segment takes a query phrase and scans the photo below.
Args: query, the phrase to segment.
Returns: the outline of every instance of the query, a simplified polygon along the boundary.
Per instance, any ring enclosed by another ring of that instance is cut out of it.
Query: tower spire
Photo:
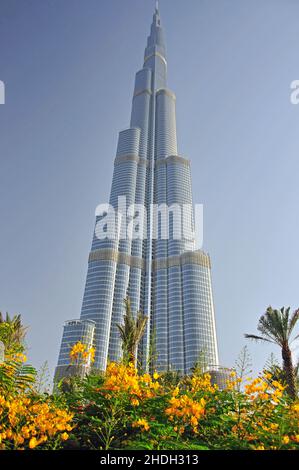
[[[158,14],[159,11],[159,0],[156,0],[156,5],[155,9]]]

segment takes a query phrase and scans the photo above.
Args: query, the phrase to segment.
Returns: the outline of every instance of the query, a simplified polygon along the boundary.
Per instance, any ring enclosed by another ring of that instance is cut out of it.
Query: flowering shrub
[[[71,393],[65,397],[73,413],[76,426],[73,431],[73,443],[79,448],[110,449],[234,449],[250,449],[254,450],[273,449],[299,449],[299,403],[292,403],[285,392],[285,387],[268,374],[252,379],[247,379],[242,386],[240,379],[232,374],[225,390],[219,390],[216,385],[211,384],[210,374],[198,374],[180,379],[179,384],[167,383],[163,374],[139,374],[133,364],[125,364],[110,363],[105,374],[91,374],[80,382],[77,394]]]
[[[76,386],[70,393],[66,393],[65,397],[74,415],[76,426],[73,433],[77,443],[81,448],[106,449],[110,448],[112,443],[120,443],[122,439],[131,433],[135,434],[139,432],[147,431],[151,426],[143,415],[149,405],[159,399],[160,387],[158,374],[151,375],[147,374],[139,374],[132,363],[124,364],[109,363],[105,374],[91,374],[82,380],[78,376]]]
[[[73,345],[70,351],[70,358],[72,363],[78,365],[89,365],[94,362],[95,354],[95,349],[92,347],[88,348],[87,345],[79,341]]]
[[[191,387],[191,391],[197,399],[204,396],[206,403],[204,417],[193,430],[208,444],[209,448],[224,449],[252,449],[261,450],[265,449],[298,448],[297,432],[299,428],[298,415],[296,416],[297,405],[292,406],[285,392],[285,386],[272,379],[268,373],[263,376],[253,379],[248,378],[244,387],[244,391],[240,391],[239,387],[240,379],[236,378],[227,382],[227,390],[220,391],[216,389],[212,390],[195,389]]]
[[[154,374],[153,378],[148,374],[138,375],[138,374],[133,363],[129,363],[128,365],[114,363],[110,363],[107,368],[104,382],[102,386],[102,389],[113,392],[118,392],[127,393],[133,406],[138,406],[143,399],[149,398],[153,398],[160,387],[159,383],[157,380],[159,374]]]
[[[4,396],[0,394],[0,449],[23,449],[27,448],[32,449],[42,445],[43,449],[47,448],[54,449],[59,447],[61,442],[67,440],[69,436],[67,432],[72,430],[71,420],[73,416],[66,411],[58,408],[52,403],[21,394],[16,397],[12,396]]]
[[[290,400],[283,385],[267,373],[255,378],[248,378],[244,381],[233,372],[224,390],[219,390],[217,386],[212,384],[210,374],[197,372],[190,376],[175,379],[169,374],[151,374],[138,372],[133,364],[109,363],[105,373],[93,371],[85,377],[72,377],[75,386],[66,388],[57,395],[38,394],[34,390],[35,370],[23,363],[27,359],[17,352],[0,366],[0,449],[99,449],[155,449],[159,450],[176,449],[241,449],[262,450],[299,449],[299,402]],[[91,361],[94,353],[81,343],[76,343],[70,353],[75,361]]]
[[[58,406],[55,402],[54,398],[35,394],[32,387],[35,381],[35,370],[30,366],[24,364],[26,357],[21,353],[17,353],[6,359],[0,366],[0,450],[16,450],[33,449],[37,447],[45,449],[53,449],[60,448],[63,442],[69,438],[68,432],[74,428],[71,423],[73,415],[66,410],[64,406]]]
[[[204,398],[201,398],[199,402],[192,399],[192,398],[185,394],[179,397],[173,396],[170,400],[170,407],[165,410],[165,414],[169,416],[169,420],[176,423],[174,430],[179,432],[181,435],[184,431],[186,426],[191,426],[194,433],[198,434],[198,425],[201,418],[205,413],[205,408],[206,402]]]

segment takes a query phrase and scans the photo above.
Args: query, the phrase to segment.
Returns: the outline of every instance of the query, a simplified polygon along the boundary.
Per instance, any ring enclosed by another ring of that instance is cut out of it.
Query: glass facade
[[[88,349],[94,345],[95,322],[91,320],[68,320],[64,325],[61,346],[58,363],[55,373],[55,377],[58,379],[64,376],[71,375],[74,368],[70,363],[70,351],[73,345],[79,341],[80,341],[86,345]],[[90,365],[90,364],[87,364],[80,366],[80,372],[83,376]],[[79,369],[76,367],[77,371]]]
[[[148,318],[146,331],[139,348],[139,357],[144,367],[148,367],[150,344],[155,343],[156,357],[154,367],[161,371],[172,369],[187,373],[203,352],[211,364],[218,365],[218,356],[209,257],[201,251],[196,251],[194,237],[187,239],[176,237],[176,214],[170,213],[169,237],[164,237],[163,218],[155,226],[151,217],[152,204],[177,205],[192,205],[192,192],[190,166],[189,160],[179,155],[178,151],[176,125],[176,98],[173,92],[167,88],[167,63],[164,36],[159,12],[156,8],[146,47],[143,68],[136,74],[131,116],[130,127],[119,133],[110,198],[110,205],[117,209],[118,197],[126,197],[126,209],[133,204],[141,204],[146,208],[147,218],[144,225],[145,239],[133,239],[120,237],[123,226],[119,226],[115,239],[99,239],[95,230],[89,259],[87,277],[80,320],[77,326],[65,324],[57,370],[67,365],[69,344],[84,338],[93,344],[96,350],[95,367],[104,371],[108,360],[120,360],[122,353],[120,338],[116,325],[122,323],[124,312],[124,298],[129,295],[134,315],[140,309]],[[188,221],[190,232],[194,229],[193,214]],[[94,329],[87,334],[84,330],[87,326]],[[96,223],[102,218],[97,216]]]

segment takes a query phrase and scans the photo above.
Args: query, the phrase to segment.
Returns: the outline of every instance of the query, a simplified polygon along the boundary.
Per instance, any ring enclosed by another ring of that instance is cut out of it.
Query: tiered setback
[[[71,345],[79,339],[92,343],[96,350],[95,367],[104,371],[108,360],[119,361],[122,356],[121,341],[116,325],[123,322],[124,308],[123,301],[129,295],[134,315],[139,309],[148,316],[147,329],[139,349],[139,355],[144,367],[148,367],[150,344],[154,341],[157,356],[152,366],[160,371],[172,369],[187,373],[204,352],[208,363],[218,365],[218,357],[209,258],[203,251],[195,251],[195,238],[178,240],[172,230],[177,228],[173,214],[170,218],[169,239],[164,239],[165,228],[162,224],[154,225],[151,215],[151,205],[192,205],[192,193],[190,169],[190,161],[178,155],[176,126],[175,95],[167,87],[167,65],[165,47],[159,12],[156,9],[146,49],[143,68],[136,75],[131,117],[130,128],[120,132],[119,137],[110,198],[110,204],[117,210],[119,197],[126,197],[126,209],[134,203],[143,205],[148,213],[144,226],[144,239],[124,239],[124,225],[119,226],[115,239],[98,239],[95,232],[92,243],[80,321],[65,324],[56,374],[62,376],[69,362],[68,353]],[[186,218],[190,234],[194,232],[193,214]],[[104,215],[97,217],[97,223]]]

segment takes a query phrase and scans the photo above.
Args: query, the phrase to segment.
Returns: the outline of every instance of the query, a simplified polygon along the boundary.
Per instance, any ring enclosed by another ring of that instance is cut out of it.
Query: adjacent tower
[[[119,134],[110,199],[110,205],[117,208],[120,197],[125,199],[125,210],[133,204],[142,204],[146,210],[144,225],[145,239],[122,238],[120,226],[114,239],[99,239],[95,230],[89,256],[87,277],[80,319],[66,322],[55,376],[60,377],[68,373],[70,347],[79,340],[95,347],[96,353],[94,367],[105,371],[108,360],[117,361],[121,359],[122,353],[120,338],[116,324],[122,324],[124,311],[124,297],[130,297],[133,312],[140,310],[148,317],[147,328],[139,349],[139,358],[146,369],[148,365],[150,345],[155,344],[155,370],[162,371],[172,369],[187,373],[203,353],[209,364],[218,365],[218,357],[209,256],[202,251],[195,249],[195,239],[180,238],[174,235],[176,229],[174,216],[170,213],[169,237],[163,236],[163,222],[154,224],[152,205],[167,206],[192,206],[192,192],[189,160],[178,154],[176,124],[175,95],[167,86],[167,63],[165,43],[158,6],[156,7],[145,51],[143,68],[136,73],[130,127]],[[194,227],[193,215],[190,214],[190,232]],[[104,215],[99,215],[96,220],[97,224]]]

